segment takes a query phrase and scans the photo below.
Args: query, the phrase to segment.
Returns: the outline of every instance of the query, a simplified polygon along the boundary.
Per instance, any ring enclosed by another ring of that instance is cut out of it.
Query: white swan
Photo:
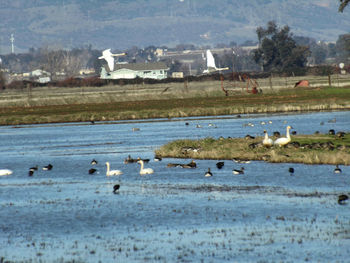
[[[268,137],[268,134],[266,130],[264,130],[265,137],[264,138],[263,142],[262,142],[265,147],[271,147],[273,145],[273,141],[272,139]]]
[[[123,173],[122,171],[118,170],[110,170],[110,163],[108,162],[104,163],[106,164],[107,168],[106,176],[111,176],[122,175]]]
[[[289,131],[292,127],[291,126],[287,126],[286,131],[286,137],[283,137],[279,138],[276,140],[274,142],[275,145],[279,145],[280,147],[283,146],[287,145],[291,140],[290,134]]]
[[[14,172],[12,170],[6,169],[0,169],[0,176],[10,175]]]
[[[228,67],[222,68],[217,68],[215,64],[215,60],[213,55],[212,54],[210,50],[207,50],[206,53],[207,65],[207,69],[202,72],[205,73],[209,73],[217,71],[226,70],[230,69]]]
[[[102,56],[99,57],[99,59],[105,59],[107,63],[110,70],[110,71],[114,71],[114,58],[112,57],[123,56],[127,54],[125,53],[117,54],[113,54],[111,53],[111,49],[107,49],[102,52]]]
[[[153,172],[155,171],[151,168],[144,168],[144,161],[142,160],[138,160],[137,163],[139,163],[141,166],[140,171],[140,175],[151,174],[155,173]]]

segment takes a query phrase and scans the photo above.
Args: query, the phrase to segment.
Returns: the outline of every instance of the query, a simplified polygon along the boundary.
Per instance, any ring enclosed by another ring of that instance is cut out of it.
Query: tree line
[[[237,72],[244,71],[253,71],[272,72],[292,74],[301,74],[305,73],[307,64],[316,65],[330,63],[337,64],[341,62],[347,64],[347,59],[350,55],[350,34],[340,35],[335,43],[329,43],[319,42],[312,38],[299,36],[294,36],[288,25],[280,27],[273,21],[269,21],[265,27],[257,27],[256,32],[258,41],[256,49],[252,52],[246,52],[232,40],[229,45],[221,44],[217,44],[216,48],[226,48],[224,53],[218,54],[214,54],[217,64],[222,67],[228,67]],[[49,72],[53,79],[60,73],[67,77],[77,76],[81,68],[94,68],[98,75],[104,61],[97,58],[101,55],[101,50],[92,49],[91,46],[82,48],[78,48],[71,50],[55,49],[48,47],[36,48],[31,48],[28,53],[20,54],[9,54],[2,57],[2,67],[10,69],[13,72],[29,72],[35,69],[41,69]],[[157,48],[170,51],[178,51],[202,49],[210,49],[210,46],[203,47],[199,47],[189,44],[180,44],[173,48],[150,46],[145,48],[132,47],[125,51],[116,50],[117,53],[126,52],[127,56],[120,58],[128,62],[149,62],[162,61],[170,68],[170,72],[179,71],[185,72],[187,76],[190,72],[189,64],[183,63],[171,57],[157,57],[156,52]],[[195,61],[191,67],[198,72],[203,72],[203,60],[199,61]],[[341,4],[338,10],[343,11],[348,2],[340,0]]]

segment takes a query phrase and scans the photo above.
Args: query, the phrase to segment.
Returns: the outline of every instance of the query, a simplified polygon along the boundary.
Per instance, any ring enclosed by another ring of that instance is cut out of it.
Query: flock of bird
[[[286,131],[286,135],[285,137],[281,137],[277,138],[274,142],[271,138],[270,139],[266,130],[264,130],[264,134],[265,134],[262,144],[266,147],[272,147],[273,145],[277,145],[281,147],[286,145],[291,142],[290,129],[292,129],[292,127],[291,126],[287,126]],[[348,199],[349,199],[348,195],[344,194],[342,194],[338,196],[338,204],[342,205],[347,203]],[[337,164],[335,170],[334,168],[334,173],[338,174],[342,172],[342,171]],[[288,170],[291,176],[294,174],[294,169],[295,168],[291,167]],[[331,135],[336,135],[334,130],[330,130],[329,133]],[[343,132],[339,132],[338,137],[344,136]],[[335,122],[335,118],[334,120],[328,122]],[[273,134],[278,136],[280,135],[278,134]],[[237,171],[236,174],[238,174]]]
[[[9,169],[0,169],[0,176],[5,176],[13,174],[13,171]],[[37,165],[36,166],[29,168],[28,175],[29,176],[33,176],[34,172],[38,170],[39,169]],[[47,166],[42,167],[42,170],[46,171],[51,170],[52,170],[53,166],[52,164],[48,164]]]
[[[288,125],[286,128],[286,137],[278,137],[274,142],[271,138],[270,139],[266,130],[263,131],[265,135],[261,144],[266,147],[271,147],[275,145],[282,147],[286,145],[291,142],[290,130],[292,127]],[[145,168],[144,164],[149,162],[149,159],[142,159],[139,157],[135,159],[129,155],[124,161],[125,164],[132,163],[136,163],[140,164],[140,168],[139,173],[141,175],[153,174],[154,170],[151,168]],[[196,163],[193,159],[191,162],[186,164],[174,163],[168,163],[167,167],[195,168],[197,167]],[[106,176],[118,176],[124,173],[120,170],[111,170],[110,162],[106,162]],[[348,199],[347,195],[343,194],[338,197],[338,204],[345,204]],[[9,169],[0,169],[0,176],[12,175],[13,171]],[[244,174],[244,166],[239,169],[233,169],[232,173],[236,175]],[[38,165],[30,168],[28,174],[29,176],[33,176],[34,172],[38,170]],[[233,161],[237,163],[248,163],[251,161],[240,159],[234,158]],[[210,167],[204,174],[205,177],[212,177],[213,175]],[[216,162],[216,168],[221,169],[224,165],[224,161]],[[53,166],[51,163],[41,169],[47,171],[52,170]],[[337,164],[333,172],[338,174],[342,172],[342,171]],[[117,193],[121,185],[117,184],[113,188],[113,193]],[[90,168],[88,172],[89,174],[93,174],[97,172],[97,168]],[[288,170],[290,175],[294,175],[294,168],[290,167]],[[159,161],[163,159],[159,156],[155,156],[154,161]],[[91,162],[91,165],[95,165],[98,163],[94,158]]]
[[[146,168],[144,167],[144,163],[149,161],[149,159],[142,159],[140,158],[134,159],[129,155],[124,161],[125,164],[130,163],[136,163],[140,164],[140,172],[139,170],[140,175],[153,174],[154,172],[155,171],[151,168]],[[117,169],[112,170],[109,162],[107,162],[105,163],[106,167],[106,176],[118,176],[123,174],[123,172],[121,170]],[[94,168],[90,168],[88,172],[89,174],[93,174],[97,172],[97,169]],[[91,165],[96,165],[98,162],[94,159],[91,161]]]

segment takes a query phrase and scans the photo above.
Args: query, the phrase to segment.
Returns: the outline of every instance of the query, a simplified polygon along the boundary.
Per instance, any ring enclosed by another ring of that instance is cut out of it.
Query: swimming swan
[[[0,169],[0,176],[10,175],[14,172],[12,170],[6,169]]]
[[[271,147],[273,145],[273,141],[272,139],[268,137],[268,134],[266,130],[264,130],[265,137],[264,138],[263,142],[262,142],[265,147]]]
[[[155,171],[151,168],[144,168],[144,161],[142,160],[138,160],[137,163],[139,163],[141,166],[140,171],[140,175],[151,174],[155,173],[153,172]]]
[[[111,163],[107,162],[105,163],[107,167],[106,176],[111,176],[122,175],[123,173],[122,171],[118,170],[110,170],[110,164]]]
[[[286,137],[283,137],[279,138],[276,140],[274,142],[275,145],[279,145],[280,147],[283,146],[287,145],[291,140],[290,134],[289,131],[292,127],[291,126],[287,126],[286,131]]]

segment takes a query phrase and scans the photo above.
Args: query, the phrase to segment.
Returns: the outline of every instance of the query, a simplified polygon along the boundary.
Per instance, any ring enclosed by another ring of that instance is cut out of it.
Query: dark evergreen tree
[[[349,58],[350,56],[350,34],[344,34],[339,36],[337,41],[336,43],[336,47],[337,57],[343,59],[343,60]]]
[[[304,46],[298,46],[293,38],[289,27],[285,26],[279,29],[274,21],[269,21],[266,28],[258,27],[256,30],[259,42],[259,48],[254,53],[254,60],[262,66],[263,71],[292,72],[300,72],[305,66],[307,59],[308,51],[309,53],[308,47]]]
[[[349,4],[350,0],[338,0],[340,1],[339,12],[343,12],[343,11],[348,4]]]

